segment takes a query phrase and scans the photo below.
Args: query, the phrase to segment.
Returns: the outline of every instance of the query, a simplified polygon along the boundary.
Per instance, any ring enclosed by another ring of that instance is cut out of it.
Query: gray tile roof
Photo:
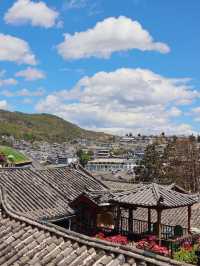
[[[0,172],[0,186],[6,189],[8,196],[8,201],[14,210],[22,213],[28,217],[36,219],[51,219],[58,218],[72,214],[73,212],[68,203],[83,192],[86,186],[93,189],[98,190],[105,189],[105,186],[101,182],[90,176],[80,170],[73,167],[64,167],[64,168],[45,170],[35,171],[28,169],[14,169]]]
[[[128,190],[138,188],[136,187],[140,186],[140,184],[134,183],[125,182],[115,181],[106,180],[102,180],[103,183],[112,190]]]
[[[91,266],[100,265],[117,266],[121,265],[126,266],[132,265],[139,266],[150,266],[189,265],[174,261],[168,258],[162,257],[145,251],[130,247],[125,247],[81,235],[58,227],[47,223],[43,224],[34,221],[26,217],[21,216],[12,210],[6,201],[5,196],[1,197],[0,220],[0,265],[10,266],[11,265],[31,265],[38,266],[42,265],[57,266],[80,266],[84,265]]]
[[[163,208],[174,208],[192,205],[192,204],[197,203],[195,199],[189,195],[177,192],[165,186],[160,185],[153,183],[152,184],[144,185],[138,187],[138,188],[121,192],[113,192],[114,194],[113,201],[126,204],[130,204],[135,206],[154,207],[158,206],[158,205]]]

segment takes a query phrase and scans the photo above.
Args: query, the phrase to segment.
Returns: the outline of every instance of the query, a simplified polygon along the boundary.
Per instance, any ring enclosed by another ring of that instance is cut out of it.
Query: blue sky
[[[200,110],[200,55],[199,51],[200,43],[200,2],[196,0],[191,1],[183,0],[168,1],[152,0],[128,0],[124,1],[104,0],[67,0],[63,1],[31,0],[2,0],[0,6],[0,108],[25,112],[45,112],[58,115],[85,128],[121,134],[128,132],[150,134],[158,134],[163,131],[169,134],[189,134],[199,132]]]

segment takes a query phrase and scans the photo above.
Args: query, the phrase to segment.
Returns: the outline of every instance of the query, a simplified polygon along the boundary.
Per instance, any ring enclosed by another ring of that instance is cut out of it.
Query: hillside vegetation
[[[79,138],[84,138],[88,139],[106,141],[113,137],[107,134],[85,130],[63,119],[53,115],[47,114],[28,114],[17,112],[12,112],[0,110],[0,135],[4,135],[13,136],[17,139],[23,139],[32,141],[36,140],[40,141],[41,140],[51,142],[62,142],[72,140]]]
[[[25,156],[25,155],[10,147],[0,145],[0,154],[5,156],[7,161],[11,161],[15,164],[27,163],[31,161]]]

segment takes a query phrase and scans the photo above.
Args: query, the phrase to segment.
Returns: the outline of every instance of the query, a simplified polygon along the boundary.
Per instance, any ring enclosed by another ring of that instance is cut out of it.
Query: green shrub
[[[183,262],[190,263],[196,265],[197,263],[197,254],[196,256],[195,252],[197,249],[197,245],[195,245],[195,246],[189,249],[182,248],[178,251],[174,253],[174,259],[178,261]]]

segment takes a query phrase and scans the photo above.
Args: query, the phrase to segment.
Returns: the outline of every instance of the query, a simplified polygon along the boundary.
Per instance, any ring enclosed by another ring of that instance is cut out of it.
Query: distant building
[[[126,170],[132,170],[136,165],[135,160],[122,159],[116,158],[101,158],[93,160],[92,160],[87,163],[86,168],[87,170],[92,172],[105,171],[105,172],[107,171]]]
[[[110,151],[111,150],[107,149],[103,148],[105,149],[97,149],[96,152],[96,156],[95,154],[96,158],[109,158],[110,156]]]

